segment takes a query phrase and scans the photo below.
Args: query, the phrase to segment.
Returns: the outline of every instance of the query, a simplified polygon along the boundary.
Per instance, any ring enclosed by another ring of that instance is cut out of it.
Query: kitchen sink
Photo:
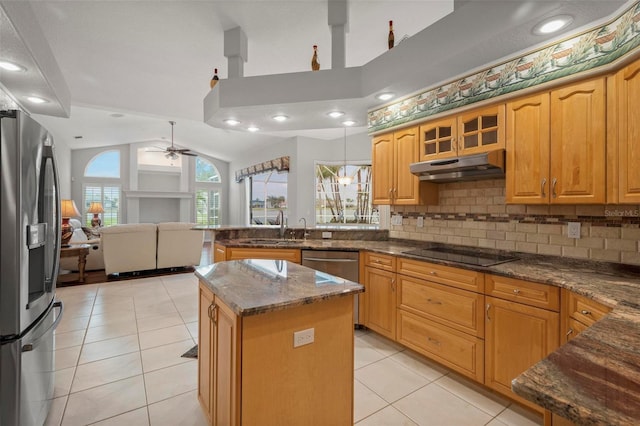
[[[258,238],[247,239],[239,240],[240,243],[247,244],[263,245],[276,246],[281,246],[296,245],[300,243],[300,241],[294,240],[270,239]]]

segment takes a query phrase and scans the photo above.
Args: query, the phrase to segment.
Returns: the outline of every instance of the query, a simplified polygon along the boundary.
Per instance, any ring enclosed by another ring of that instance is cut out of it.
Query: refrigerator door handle
[[[53,147],[48,139],[44,145],[43,154],[44,160],[50,160],[53,174],[55,188],[54,192],[55,200],[55,205],[56,211],[53,219],[56,227],[56,236],[54,246],[55,255],[50,277],[45,277],[48,292],[53,290],[59,271],[61,236],[61,229],[59,224],[61,220],[60,215],[60,205],[59,180],[56,160]]]
[[[29,343],[24,344],[22,347],[22,352],[28,352],[34,350],[40,343],[45,336],[49,334],[49,332],[53,332],[58,325],[62,318],[64,309],[63,302],[59,300],[53,303],[52,309],[60,308],[60,312],[59,314],[51,326],[40,336]]]

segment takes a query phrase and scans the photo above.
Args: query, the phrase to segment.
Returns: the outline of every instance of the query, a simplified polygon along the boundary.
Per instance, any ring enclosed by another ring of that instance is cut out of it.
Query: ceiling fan
[[[193,156],[197,156],[197,154],[193,153],[188,149],[182,149],[174,147],[174,140],[173,133],[175,121],[169,121],[171,128],[171,145],[163,149],[158,147],[158,148],[163,150],[160,152],[165,152],[165,157],[173,160],[177,159],[179,155]]]

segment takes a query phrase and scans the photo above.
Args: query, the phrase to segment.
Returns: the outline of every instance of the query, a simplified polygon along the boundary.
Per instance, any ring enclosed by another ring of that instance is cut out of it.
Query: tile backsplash
[[[389,237],[394,238],[438,242],[568,257],[634,264],[640,264],[640,205],[505,205],[505,181],[501,179],[439,184],[439,204],[434,206],[391,206],[391,215],[402,215],[402,225],[390,225]],[[580,239],[568,238],[568,221],[581,223]],[[423,227],[418,226],[418,217],[423,217]]]

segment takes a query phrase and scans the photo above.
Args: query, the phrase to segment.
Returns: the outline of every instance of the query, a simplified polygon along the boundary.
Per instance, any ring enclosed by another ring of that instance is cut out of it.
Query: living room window
[[[287,211],[287,192],[288,172],[278,172],[274,169],[266,172],[254,174],[249,177],[250,199],[250,226],[273,225],[279,225],[278,216],[280,209],[284,212],[285,218]]]
[[[334,163],[316,162],[316,194],[315,201],[316,225],[347,226],[357,226],[379,224],[379,215],[373,210],[371,192],[371,165],[366,163],[338,164]],[[350,184],[341,184],[338,179],[346,177],[350,179]]]
[[[120,206],[121,196],[120,173],[120,152],[116,150],[109,150],[97,155],[87,164],[84,174],[82,211],[85,226],[90,227],[93,214],[87,211],[92,202],[100,202],[105,212],[100,214],[102,219],[102,225],[107,226],[120,223]]]
[[[221,182],[220,175],[215,165],[203,158],[196,157],[195,180],[196,195],[195,199],[196,223],[200,225],[220,225],[220,204]]]

